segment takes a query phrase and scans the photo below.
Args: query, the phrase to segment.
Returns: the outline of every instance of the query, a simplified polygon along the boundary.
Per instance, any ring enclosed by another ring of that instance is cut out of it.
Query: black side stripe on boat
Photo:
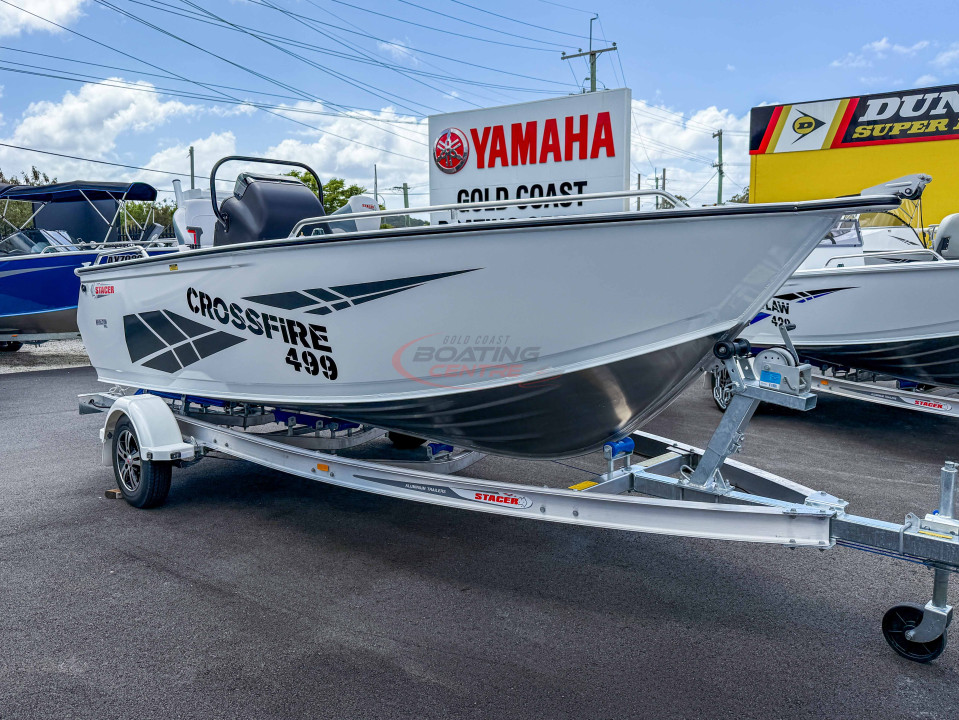
[[[245,341],[245,338],[207,326],[168,310],[124,315],[124,334],[131,361],[162,372],[173,373],[202,359]]]
[[[290,291],[245,297],[244,300],[284,310],[293,310],[300,309],[309,314],[323,315],[418,287],[428,282],[461,274],[473,272],[482,268],[475,268],[448,272],[337,286],[326,288],[313,288],[300,291]]]

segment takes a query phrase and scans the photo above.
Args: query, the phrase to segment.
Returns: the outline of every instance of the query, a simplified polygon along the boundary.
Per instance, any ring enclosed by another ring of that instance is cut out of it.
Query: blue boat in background
[[[133,219],[135,240],[119,232],[132,220],[125,211],[124,204],[130,201],[154,201],[158,191],[148,184],[76,181],[42,186],[0,185],[0,351],[16,351],[24,344],[78,337],[76,314],[80,283],[74,269],[95,262],[100,253],[111,249],[110,261],[126,259],[123,249],[129,248],[131,257],[142,257],[141,247],[151,254],[173,251],[178,247],[175,239],[161,240],[162,225],[154,224],[141,227]],[[33,211],[29,218],[18,226],[7,218],[10,202],[30,202]]]

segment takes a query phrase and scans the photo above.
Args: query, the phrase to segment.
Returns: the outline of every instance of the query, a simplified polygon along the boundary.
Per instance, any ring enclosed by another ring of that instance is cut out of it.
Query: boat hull
[[[76,311],[80,289],[80,281],[75,272],[79,268],[95,262],[99,250],[73,252],[45,253],[0,258],[0,335],[18,335],[23,336],[79,333]],[[159,251],[149,251],[155,255]]]
[[[505,455],[556,458],[584,453],[631,431],[658,412],[696,375],[717,339],[734,336],[795,269],[848,205],[832,203],[823,208],[675,213],[652,217],[633,214],[414,228],[331,240],[295,239],[203,250],[154,261],[136,261],[81,271],[80,328],[100,380],[129,386],[289,408],[308,408],[337,417]]]
[[[782,288],[744,334],[754,345],[761,347],[782,343],[776,323],[786,319],[797,326],[790,335],[803,358],[817,364],[872,371],[923,384],[959,387],[959,290],[959,261],[939,261],[798,271]]]

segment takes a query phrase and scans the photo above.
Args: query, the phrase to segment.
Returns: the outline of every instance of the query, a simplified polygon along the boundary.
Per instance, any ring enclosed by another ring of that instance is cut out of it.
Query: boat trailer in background
[[[566,489],[497,482],[451,475],[481,458],[481,454],[390,432],[395,447],[418,448],[416,458],[378,457],[374,460],[348,456],[351,449],[383,438],[384,430],[313,414],[198,397],[115,389],[80,396],[80,413],[106,412],[106,421],[100,434],[103,464],[112,465],[122,496],[137,508],[160,505],[167,495],[173,467],[192,464],[207,456],[228,456],[310,479],[396,498],[530,519],[631,531],[824,549],[839,545],[924,564],[934,571],[932,598],[924,605],[904,604],[891,608],[882,619],[882,631],[890,646],[901,656],[920,663],[935,659],[943,651],[953,610],[946,600],[950,573],[959,570],[959,520],[956,516],[957,465],[948,461],[942,469],[940,507],[922,518],[909,513],[901,524],[852,515],[845,500],[730,459],[740,450],[748,424],[760,401],[804,411],[815,407],[811,366],[799,363],[784,332],[785,347],[765,359],[756,375],[746,341],[719,341],[714,349],[716,367],[721,366],[731,379],[729,405],[705,450],[643,432],[604,445],[606,472]]]

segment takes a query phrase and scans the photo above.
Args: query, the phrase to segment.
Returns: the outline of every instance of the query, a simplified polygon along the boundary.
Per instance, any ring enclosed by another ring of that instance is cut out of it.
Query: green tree
[[[15,174],[7,177],[0,168],[0,184],[38,186],[57,182],[56,178],[51,179],[46,173],[42,173],[34,165],[29,172],[22,171],[19,177]],[[0,212],[4,212],[3,217],[18,228],[30,218],[34,211],[32,203],[26,202],[12,202],[0,204]],[[6,222],[0,222],[0,236],[4,236],[12,232],[14,228]]]
[[[341,178],[333,178],[323,184],[323,206],[326,214],[331,214],[347,203],[351,197],[367,193],[367,189],[355,184],[347,186],[345,180]],[[297,178],[311,189],[314,193],[318,194],[316,181],[312,174],[304,172],[290,171],[287,175]]]
[[[729,202],[734,203],[749,203],[749,185],[747,185],[738,193],[730,198]]]
[[[126,207],[126,213],[142,227],[149,222],[160,224],[168,228],[173,222],[173,214],[177,208],[175,203],[165,200],[161,202],[127,202]],[[136,237],[139,233],[135,225],[131,221],[128,225],[128,230],[132,236]],[[149,217],[152,209],[153,216]],[[122,214],[120,222],[122,223]]]

